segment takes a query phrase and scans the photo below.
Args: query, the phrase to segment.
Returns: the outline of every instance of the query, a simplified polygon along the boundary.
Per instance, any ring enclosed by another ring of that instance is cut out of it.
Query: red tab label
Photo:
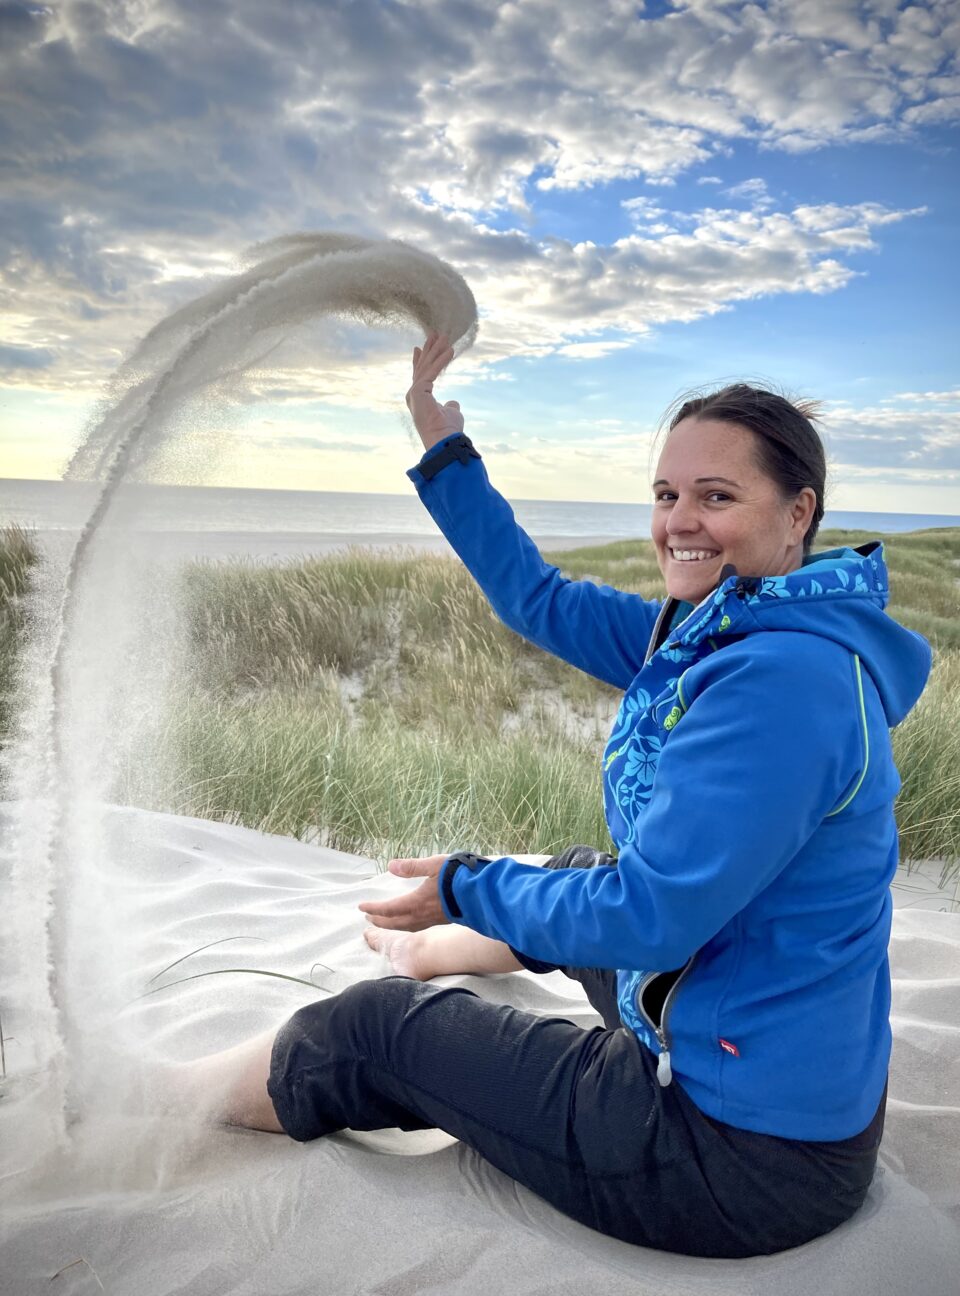
[[[723,1049],[734,1056],[741,1057],[738,1049],[735,1045],[724,1039],[720,1038],[718,1042]]]

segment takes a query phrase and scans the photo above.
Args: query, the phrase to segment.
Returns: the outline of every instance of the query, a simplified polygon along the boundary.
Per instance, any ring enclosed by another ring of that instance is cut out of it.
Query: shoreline
[[[349,548],[382,550],[405,549],[420,553],[457,556],[443,534],[413,534],[386,531],[357,535],[323,532],[155,531],[102,527],[97,534],[107,538],[111,533],[151,557],[169,560],[252,558],[261,561],[295,561],[344,551]],[[562,551],[613,543],[622,538],[599,535],[566,535],[531,535],[531,539],[542,552]],[[79,538],[80,530],[46,529],[32,532],[42,548],[65,549]]]

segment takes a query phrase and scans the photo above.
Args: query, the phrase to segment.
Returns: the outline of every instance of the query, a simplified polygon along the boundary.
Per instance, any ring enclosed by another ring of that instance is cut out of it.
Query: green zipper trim
[[[828,813],[826,817],[831,817],[846,808],[854,798],[862,785],[869,765],[869,741],[862,682],[860,660],[857,654],[854,655],[859,698],[860,712],[864,737],[865,759],[863,769],[855,786],[844,802],[832,811]]]
[[[688,706],[683,696],[682,689],[682,682],[686,673],[685,671],[677,681],[677,696],[684,714],[688,711]]]

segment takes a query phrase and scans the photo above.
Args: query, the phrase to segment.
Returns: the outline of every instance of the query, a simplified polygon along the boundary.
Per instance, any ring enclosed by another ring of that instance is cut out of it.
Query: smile
[[[693,550],[675,550],[671,548],[669,551],[671,556],[675,561],[686,562],[705,561],[719,556],[719,551]]]

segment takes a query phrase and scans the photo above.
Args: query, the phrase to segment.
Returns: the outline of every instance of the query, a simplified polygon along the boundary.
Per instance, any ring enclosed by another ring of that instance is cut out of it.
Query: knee
[[[376,1057],[385,1055],[399,1031],[421,1004],[438,993],[443,993],[440,989],[407,977],[390,976],[357,982],[330,998],[305,1005],[294,1013],[280,1030],[286,1048],[304,1049],[318,1048],[340,1054],[352,1052],[360,1056]]]
[[[415,1015],[421,1006],[443,993],[439,988],[402,975],[359,981],[338,995],[334,1011],[337,1028],[363,1040],[365,1046],[375,1052],[378,1044],[387,1049],[397,1034]]]

